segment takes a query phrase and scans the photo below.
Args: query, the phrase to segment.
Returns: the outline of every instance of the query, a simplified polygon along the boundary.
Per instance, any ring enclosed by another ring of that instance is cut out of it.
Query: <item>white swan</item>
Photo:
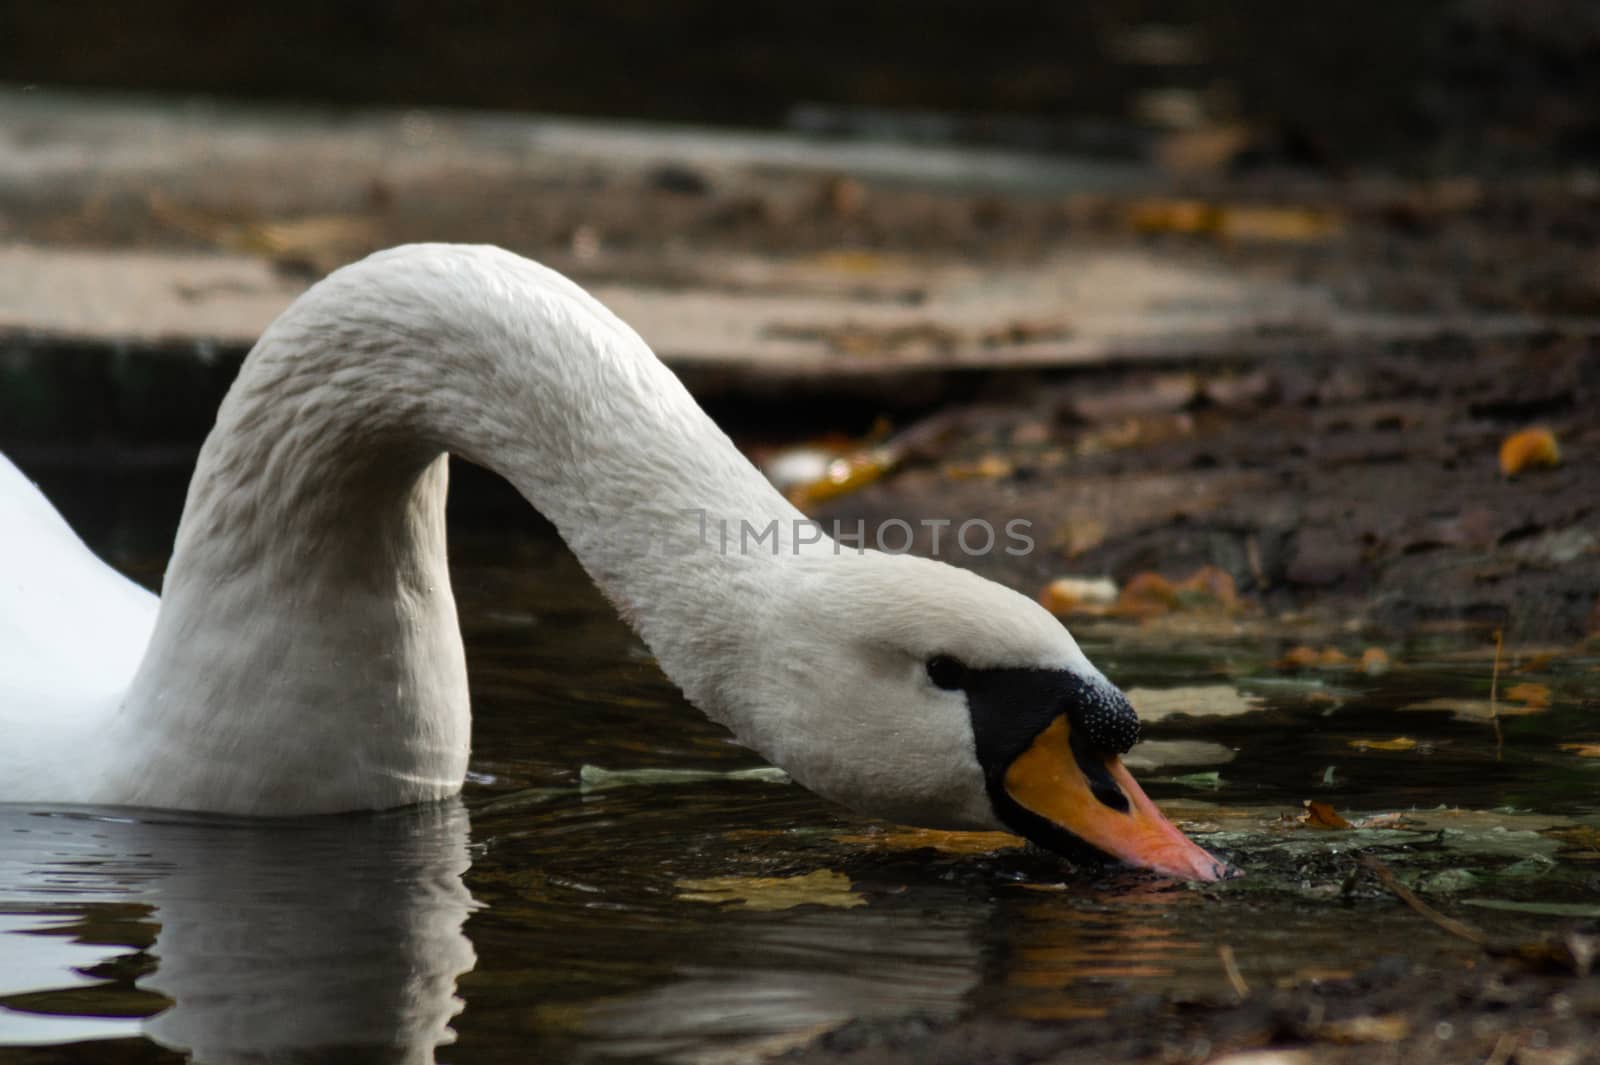
[[[1093,849],[1177,875],[1213,880],[1228,871],[1161,817],[1116,757],[1137,737],[1134,713],[1050,614],[1020,594],[939,562],[844,548],[810,533],[802,516],[748,463],[633,331],[567,278],[498,248],[425,245],[391,249],[337,271],[305,293],[265,332],[243,365],[199,457],[159,602],[93,557],[29,481],[6,461],[0,473],[0,802],[119,804],[272,815],[375,809],[450,797],[464,784],[470,734],[467,676],[445,555],[444,503],[449,452],[498,471],[556,526],[579,559],[695,705],[811,790],[870,815],[937,828],[1008,828],[1057,851]]]

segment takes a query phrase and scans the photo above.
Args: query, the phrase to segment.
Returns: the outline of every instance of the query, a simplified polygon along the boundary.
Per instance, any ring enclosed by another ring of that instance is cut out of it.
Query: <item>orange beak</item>
[[[1105,769],[1128,801],[1128,810],[1119,811],[1096,797],[1070,749],[1066,716],[1056,718],[1006,770],[1003,786],[1013,801],[1028,811],[1055,824],[1091,846],[1130,865],[1186,879],[1211,882],[1238,875],[1236,871],[1188,839],[1159,810],[1138,785],[1116,755],[1105,755]]]

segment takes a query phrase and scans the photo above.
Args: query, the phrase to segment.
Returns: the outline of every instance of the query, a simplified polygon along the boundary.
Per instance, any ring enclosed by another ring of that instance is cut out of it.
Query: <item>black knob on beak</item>
[[[1070,697],[1066,711],[1074,734],[1087,740],[1094,750],[1103,754],[1123,755],[1139,741],[1140,723],[1135,711],[1122,692],[1106,682],[1085,684]]]

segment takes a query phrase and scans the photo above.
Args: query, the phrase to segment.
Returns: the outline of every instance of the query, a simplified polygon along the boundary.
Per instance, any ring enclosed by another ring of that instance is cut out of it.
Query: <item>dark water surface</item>
[[[553,537],[527,525],[498,529],[483,518],[456,532],[456,577],[476,699],[473,780],[461,802],[376,815],[261,822],[131,811],[0,807],[0,1062],[301,1061],[516,1062],[603,1059],[720,1063],[756,1060],[850,1018],[996,1011],[1043,1018],[1093,1015],[1135,994],[1219,987],[1218,946],[1230,944],[1253,985],[1356,966],[1401,949],[1425,959],[1469,952],[1370,887],[1340,897],[1353,848],[1377,854],[1446,908],[1501,932],[1538,931],[1556,918],[1480,904],[1592,906],[1600,867],[1600,761],[1561,745],[1600,742],[1595,659],[1565,654],[1505,681],[1546,685],[1550,709],[1505,719],[1501,752],[1488,725],[1441,710],[1401,710],[1430,699],[1457,699],[1462,716],[1486,695],[1490,661],[1474,641],[1391,641],[1395,668],[1377,677],[1347,669],[1295,674],[1272,667],[1291,639],[1215,631],[1163,636],[1120,627],[1085,630],[1086,650],[1127,688],[1202,686],[1215,715],[1157,721],[1139,774],[1180,819],[1251,872],[1245,880],[1204,890],[1122,872],[1071,871],[1051,857],[990,843],[974,846],[910,836],[828,806],[794,785],[716,776],[760,764],[685,704]],[[95,545],[147,581],[159,570],[165,527],[130,526],[100,504],[68,498],[68,515],[86,518]],[[1409,825],[1322,833],[1289,822],[1309,797],[1347,813],[1422,809]],[[664,768],[707,771],[702,779],[610,785],[584,766],[625,772]],[[781,908],[771,880],[808,875],[811,903]],[[1353,742],[1404,739],[1416,746],[1362,750]],[[169,503],[166,489],[139,497],[146,508]]]

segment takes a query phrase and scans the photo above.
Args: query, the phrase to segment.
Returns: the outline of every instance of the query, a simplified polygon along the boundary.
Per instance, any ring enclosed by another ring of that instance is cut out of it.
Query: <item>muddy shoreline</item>
[[[1222,369],[1105,372],[1033,388],[1027,396],[947,409],[904,433],[921,441],[892,475],[820,507],[823,521],[874,528],[896,518],[913,523],[920,553],[932,553],[935,521],[982,518],[998,529],[1018,517],[1029,522],[1041,544],[1035,552],[964,557],[945,536],[940,554],[1019,587],[1038,588],[1058,576],[1130,578],[1153,570],[1175,580],[1207,565],[1229,573],[1249,610],[1298,612],[1397,632],[1440,623],[1503,631],[1512,642],[1571,641],[1600,625],[1600,540],[1596,533],[1600,478],[1588,458],[1600,444],[1600,425],[1591,414],[1600,398],[1600,363],[1588,342],[1554,337],[1515,343],[1454,340],[1249,363]],[[1532,424],[1548,427],[1567,451],[1563,465],[1504,476],[1497,461],[1502,440]]]
[[[780,1060],[802,1065],[946,1065],[998,1061],[1022,1065],[1115,1063],[1165,1065],[1232,1060],[1229,1054],[1270,1049],[1283,1053],[1271,1061],[1291,1063],[1430,1063],[1496,1061],[1549,1065],[1594,1061],[1593,1033],[1600,1024],[1600,979],[1533,971],[1518,965],[1467,958],[1450,967],[1418,966],[1396,955],[1351,976],[1287,988],[1249,989],[1243,998],[1220,976],[1215,996],[1154,996],[1113,1007],[1106,1017],[1053,1025],[981,1016],[951,1024],[920,1018],[851,1024]]]

